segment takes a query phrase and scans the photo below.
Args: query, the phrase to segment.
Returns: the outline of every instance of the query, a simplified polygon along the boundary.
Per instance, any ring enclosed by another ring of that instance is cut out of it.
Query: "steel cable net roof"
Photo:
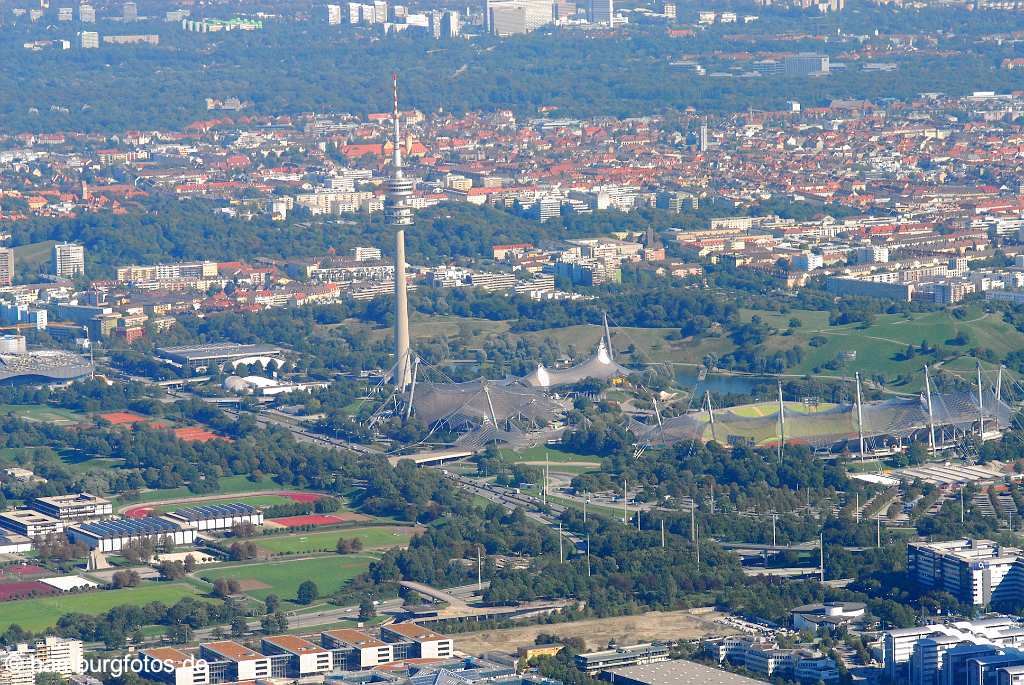
[[[428,424],[444,421],[453,429],[476,425],[484,421],[491,422],[496,419],[499,424],[514,419],[525,419],[533,421],[550,421],[565,411],[563,405],[540,391],[525,386],[512,379],[500,380],[479,379],[460,383],[445,383],[423,382],[417,384],[412,394],[413,411],[420,420]]]
[[[537,369],[522,379],[523,384],[533,387],[553,387],[576,384],[588,379],[608,380],[617,377],[627,376],[631,373],[629,369],[615,362],[604,341],[602,340],[595,355],[582,363],[566,369],[548,369],[543,364],[539,364]]]
[[[781,437],[777,402],[762,403],[715,410],[715,426],[713,432],[706,410],[664,419],[661,426],[632,421],[629,427],[640,442],[665,445],[687,440],[710,441],[714,439],[723,444],[747,442],[757,445],[777,444]],[[835,405],[819,408],[796,402],[785,402],[785,440],[789,443],[826,447],[859,438],[856,404]],[[868,402],[862,404],[864,438],[895,437],[904,438],[929,427],[927,400],[923,394],[917,397]],[[979,416],[978,398],[975,392],[932,393],[932,411],[935,426],[952,426],[963,429],[977,424]],[[1002,401],[997,403],[992,391],[983,394],[984,418],[1002,430],[1010,424],[1010,407]]]

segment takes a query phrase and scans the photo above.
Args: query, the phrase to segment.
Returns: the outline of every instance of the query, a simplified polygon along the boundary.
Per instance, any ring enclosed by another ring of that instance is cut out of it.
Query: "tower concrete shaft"
[[[392,174],[389,181],[385,205],[386,222],[396,228],[395,241],[394,287],[395,309],[394,335],[395,339],[395,367],[393,378],[395,386],[402,391],[411,384],[411,354],[409,328],[405,249],[405,227],[413,225],[413,212],[409,201],[414,185],[411,180],[404,177],[401,149],[402,144],[398,100],[397,73],[393,77],[393,118],[394,134],[392,157]]]
[[[394,376],[394,382],[396,387],[403,390],[408,387],[411,381],[411,369],[407,287],[405,264],[405,250],[404,229],[399,227],[396,232],[395,273],[394,297],[396,306],[394,328],[396,362]]]

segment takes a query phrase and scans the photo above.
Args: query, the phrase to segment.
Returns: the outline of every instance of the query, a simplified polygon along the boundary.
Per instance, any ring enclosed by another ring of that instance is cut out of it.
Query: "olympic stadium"
[[[1013,411],[1001,396],[1002,372],[994,383],[986,384],[980,371],[974,387],[937,392],[933,390],[926,371],[925,387],[920,394],[860,402],[859,378],[855,382],[857,401],[843,404],[782,400],[781,393],[778,401],[714,408],[708,394],[701,408],[664,418],[656,405],[652,417],[635,412],[627,420],[627,427],[635,439],[638,455],[650,447],[662,447],[685,441],[715,442],[725,446],[771,447],[801,444],[823,452],[851,451],[878,456],[899,452],[917,440],[940,450],[963,445],[968,435],[993,440],[1009,427]],[[571,367],[553,370],[539,363],[533,372],[521,378],[460,382],[419,380],[415,371],[409,389],[398,398],[406,416],[413,416],[436,430],[456,435],[455,446],[473,451],[495,442],[520,450],[557,439],[566,428],[565,417],[573,387],[590,380],[611,381],[637,373],[616,361],[607,325],[594,355]]]
[[[663,446],[686,440],[712,441],[725,445],[776,446],[781,443],[807,445],[817,450],[834,450],[846,448],[859,452],[863,439],[864,451],[877,455],[900,451],[911,441],[923,441],[940,449],[960,443],[967,434],[981,435],[985,439],[997,438],[1010,424],[1011,408],[990,389],[984,389],[980,397],[976,391],[932,393],[929,401],[927,394],[851,404],[818,404],[799,402],[769,402],[716,409],[704,409],[650,423],[631,421],[631,430],[640,443]]]

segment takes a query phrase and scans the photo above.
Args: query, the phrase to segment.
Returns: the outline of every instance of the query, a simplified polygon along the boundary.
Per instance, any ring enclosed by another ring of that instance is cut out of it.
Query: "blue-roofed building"
[[[192,527],[199,531],[224,530],[230,529],[239,524],[263,525],[264,517],[262,512],[253,506],[242,503],[209,503],[175,510],[163,517],[185,527]]]
[[[175,545],[194,544],[198,533],[194,527],[186,527],[162,517],[149,516],[137,519],[123,518],[82,524],[70,527],[66,531],[72,543],[82,542],[91,549],[98,549],[102,552],[117,552],[130,543],[150,539],[161,541],[168,537]]]

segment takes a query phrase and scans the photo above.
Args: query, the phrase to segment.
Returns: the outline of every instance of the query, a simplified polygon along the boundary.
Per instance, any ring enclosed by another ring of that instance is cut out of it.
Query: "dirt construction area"
[[[658,640],[667,641],[697,639],[734,634],[736,630],[716,620],[724,615],[713,611],[694,613],[687,611],[670,612],[651,612],[638,615],[614,617],[548,625],[533,625],[524,627],[465,633],[456,635],[456,643],[459,651],[468,654],[478,654],[493,650],[514,650],[520,647],[534,644],[537,636],[542,633],[554,635],[565,638],[574,637],[582,638],[590,650],[604,649],[610,641],[615,641],[621,645]]]

